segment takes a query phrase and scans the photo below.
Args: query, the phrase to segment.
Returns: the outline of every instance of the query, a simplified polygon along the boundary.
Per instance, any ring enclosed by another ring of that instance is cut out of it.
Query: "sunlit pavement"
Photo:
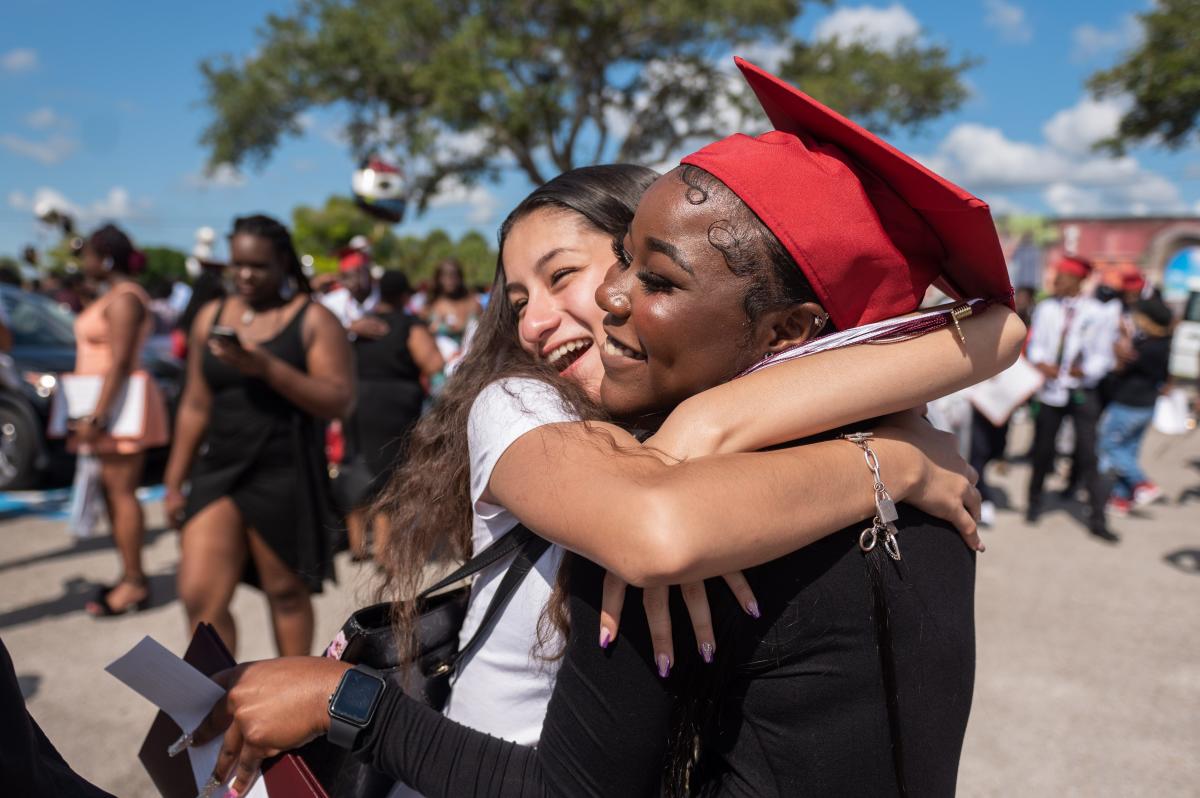
[[[1200,434],[1178,439],[1149,438],[1143,462],[1167,492],[1168,502],[1111,523],[1123,540],[1116,546],[1094,540],[1071,514],[1080,508],[1050,501],[1039,527],[1027,527],[1022,520],[1027,467],[1015,463],[992,479],[1009,494],[1015,509],[999,511],[996,527],[984,533],[988,551],[979,558],[977,605],[979,659],[974,707],[960,774],[961,796],[1193,796],[1200,781],[1200,516]],[[148,612],[96,621],[82,613],[89,582],[114,579],[117,565],[107,537],[73,544],[61,519],[29,517],[0,521],[0,634],[13,655],[31,711],[69,762],[82,774],[115,794],[135,798],[156,795],[135,756],[153,714],[148,704],[103,672],[102,667],[148,633],[176,652],[186,643],[183,615],[172,588],[178,553],[176,534],[162,531],[161,507],[149,505],[151,534],[145,555],[155,599]],[[339,584],[317,599],[317,645],[331,637],[351,609],[371,599],[371,569],[354,566],[343,556],[338,561]],[[234,599],[242,660],[273,654],[265,602],[260,595],[243,587]],[[1029,430],[1020,429],[1009,451],[1023,451]]]

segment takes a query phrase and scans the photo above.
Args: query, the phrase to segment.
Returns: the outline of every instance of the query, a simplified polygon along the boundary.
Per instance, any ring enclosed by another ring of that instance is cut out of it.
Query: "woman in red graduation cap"
[[[973,680],[973,556],[950,527],[903,507],[893,528],[885,497],[879,496],[878,521],[867,520],[747,573],[764,616],[752,623],[723,591],[710,595],[719,644],[713,664],[678,662],[667,677],[642,618],[623,617],[621,638],[604,652],[598,648],[600,570],[578,557],[569,566],[571,632],[537,750],[490,738],[448,721],[390,685],[383,689],[372,722],[354,741],[358,755],[428,795],[650,795],[660,791],[712,794],[944,794],[952,790]],[[647,191],[622,248],[621,260],[596,295],[607,312],[602,398],[623,417],[651,425],[687,397],[792,354],[832,324],[840,331],[824,341],[891,340],[952,322],[948,314],[862,328],[915,309],[932,280],[984,302],[962,304],[953,321],[1011,293],[986,207],[772,77],[743,66],[778,130],[757,139],[734,136],[691,156]],[[612,471],[585,453],[605,449],[584,431],[579,448],[561,428],[556,438],[519,439],[504,456],[534,484],[592,483],[599,497]],[[582,516],[620,536],[624,508],[556,491],[523,491],[494,477],[488,490],[546,537],[566,536]],[[690,528],[725,524],[721,569],[754,565],[789,549],[765,550],[753,518],[743,527],[721,512],[729,495],[691,496]],[[736,495],[761,490],[767,507],[794,450],[740,456],[725,484]],[[327,662],[309,698],[326,699],[346,666]],[[259,751],[298,742],[257,723]],[[680,575],[696,579],[716,574],[709,559]],[[321,712],[292,714],[315,721],[299,738],[322,731]],[[239,732],[254,709],[234,701]],[[863,466],[863,489],[871,495],[877,478]],[[608,427],[615,442],[632,441],[623,429]],[[269,663],[297,674],[309,664]],[[232,676],[242,682],[259,665]]]

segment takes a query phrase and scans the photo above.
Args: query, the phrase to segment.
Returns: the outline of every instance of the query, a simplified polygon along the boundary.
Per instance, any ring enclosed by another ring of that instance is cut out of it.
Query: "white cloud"
[[[78,148],[78,141],[63,134],[54,134],[43,140],[28,139],[14,134],[0,135],[0,146],[18,155],[36,160],[46,165],[53,165],[61,162],[74,153]]]
[[[498,198],[481,185],[467,185],[453,176],[441,182],[438,192],[430,201],[430,207],[465,207],[467,211],[466,218],[472,224],[483,225],[493,221],[499,206]]]
[[[991,188],[1016,188],[1042,185],[1067,171],[1069,164],[1064,156],[1048,148],[1011,140],[999,129],[974,123],[961,123],[953,128],[939,146],[935,154],[924,159],[930,168],[979,191]]]
[[[67,120],[57,114],[52,108],[46,107],[41,107],[25,115],[23,121],[27,127],[37,130],[42,130],[50,128],[66,126]]]
[[[1012,140],[997,128],[971,123],[958,124],[947,134],[934,153],[921,159],[933,170],[985,197],[993,197],[1010,189],[1039,189],[1047,206],[1057,214],[1175,213],[1187,210],[1178,186],[1164,176],[1148,171],[1132,156],[1113,157],[1090,152],[1091,144],[1112,132],[1120,113],[1120,100],[1095,101],[1086,97],[1073,106],[1055,114],[1043,126],[1044,141],[1038,143]],[[1002,212],[1002,200],[995,205]]]
[[[919,36],[921,29],[920,24],[906,7],[898,3],[886,7],[862,6],[839,8],[819,22],[814,31],[814,38],[819,41],[827,41],[835,38],[844,43],[856,43],[888,52],[894,51],[901,42]]]
[[[238,188],[244,185],[246,181],[246,177],[231,164],[227,163],[221,163],[211,170],[207,169],[185,175],[184,181],[187,186],[200,190]]]
[[[1105,30],[1089,23],[1082,24],[1072,31],[1072,59],[1078,62],[1085,62],[1136,46],[1141,41],[1142,33],[1140,24],[1133,15],[1125,15],[1115,28]]]
[[[87,225],[106,220],[125,220],[140,217],[152,204],[144,199],[134,201],[128,190],[120,186],[114,186],[104,196],[85,205],[71,201],[62,192],[50,187],[38,187],[31,196],[18,191],[9,192],[8,205],[17,210],[39,213],[46,209],[50,209],[73,216],[79,224]]]
[[[986,11],[985,22],[990,28],[997,30],[1004,41],[1012,43],[1028,43],[1032,38],[1033,32],[1024,9],[1020,6],[1005,0],[983,0]]]
[[[1044,125],[1043,132],[1048,142],[1061,151],[1076,154],[1088,154],[1095,143],[1114,134],[1120,119],[1129,106],[1128,99],[1124,97],[1110,97],[1098,100],[1085,95],[1076,105],[1058,112]]]
[[[0,71],[11,73],[16,73],[30,71],[38,67],[38,58],[35,50],[27,48],[17,48],[8,51],[0,56]]]

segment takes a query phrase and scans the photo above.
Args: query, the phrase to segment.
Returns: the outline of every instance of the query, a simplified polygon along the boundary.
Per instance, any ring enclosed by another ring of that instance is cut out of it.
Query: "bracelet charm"
[[[899,517],[895,504],[882,480],[878,458],[869,445],[869,440],[874,436],[870,433],[854,433],[842,436],[847,440],[859,447],[863,451],[866,462],[872,473],[875,501],[877,512],[872,521],[872,525],[860,532],[859,543],[860,549],[865,553],[872,551],[882,535],[884,549],[893,560],[899,561],[901,557],[894,524]]]

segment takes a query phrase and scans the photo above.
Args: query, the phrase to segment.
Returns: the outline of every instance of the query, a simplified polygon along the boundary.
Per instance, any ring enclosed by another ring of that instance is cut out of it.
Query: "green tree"
[[[730,79],[727,53],[761,42],[779,43],[786,53],[782,74],[876,126],[914,125],[958,106],[967,94],[959,78],[970,62],[953,62],[945,49],[909,42],[894,52],[839,42],[810,44],[791,37],[791,25],[808,4],[800,0],[418,0],[300,0],[292,12],[267,17],[254,55],[223,55],[201,64],[213,120],[201,137],[211,164],[262,165],[286,136],[302,132],[302,114],[311,108],[333,106],[350,112],[346,132],[356,156],[381,148],[395,151],[409,169],[415,206],[422,210],[444,180],[451,177],[467,185],[494,177],[503,166],[514,164],[536,184],[565,169],[612,158],[656,163],[692,141],[730,133],[725,112],[756,113],[740,80]]]
[[[299,206],[292,211],[292,228],[293,240],[298,252],[312,256],[317,271],[336,271],[336,253],[356,235],[365,235],[371,240],[376,259],[385,265],[392,253],[394,237],[387,225],[380,224],[357,207],[352,198],[334,195],[329,197],[322,208]]]
[[[142,252],[146,259],[145,269],[138,277],[139,281],[145,285],[151,282],[163,280],[169,282],[187,280],[185,262],[187,257],[183,252],[167,247],[152,246],[143,248]]]
[[[1120,154],[1130,145],[1146,142],[1160,142],[1170,148],[1177,149],[1187,144],[1200,124],[1200,0],[1159,0],[1153,9],[1138,15],[1142,31],[1141,42],[1114,67],[1098,72],[1089,79],[1088,86],[1097,96],[1128,94],[1133,104],[1122,117],[1115,134],[1097,145]]]

